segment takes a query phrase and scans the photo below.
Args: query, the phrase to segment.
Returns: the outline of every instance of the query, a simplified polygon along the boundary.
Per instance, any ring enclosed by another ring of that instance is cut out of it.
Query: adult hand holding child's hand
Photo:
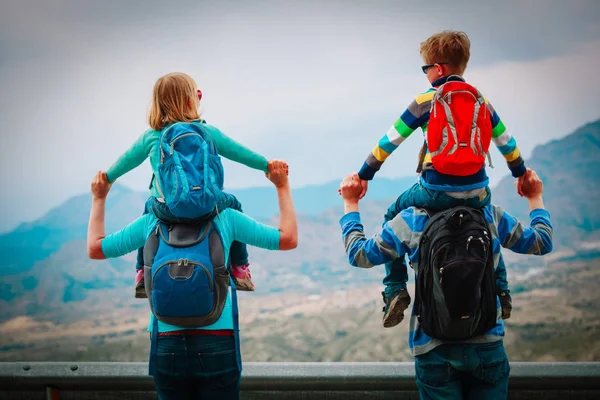
[[[285,187],[288,183],[288,178],[289,168],[286,162],[281,160],[270,160],[269,163],[269,173],[265,176],[278,188]]]
[[[339,191],[343,198],[345,202],[353,202],[358,203],[359,200],[362,193],[363,188],[357,173],[349,174],[342,180],[340,186]]]
[[[107,176],[105,171],[98,171],[91,183],[91,190],[93,197],[100,199],[106,198],[110,189],[112,185],[108,181]]]
[[[523,176],[519,177],[515,183],[518,193],[522,196],[528,198],[539,196],[543,193],[543,184],[541,180],[537,174],[534,170],[528,168]]]
[[[280,165],[279,163],[283,162],[285,164],[286,168],[286,172],[289,176],[289,168],[287,164],[285,161],[277,160],[269,160],[268,163],[268,173],[272,173],[273,171],[273,167],[274,169],[276,165]]]

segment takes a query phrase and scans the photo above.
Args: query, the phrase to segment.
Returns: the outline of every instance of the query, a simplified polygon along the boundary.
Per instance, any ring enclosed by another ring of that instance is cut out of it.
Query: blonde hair
[[[154,86],[151,105],[148,114],[148,119],[150,127],[155,130],[161,130],[168,124],[175,122],[189,122],[200,119],[200,115],[198,110],[199,102],[197,91],[197,86],[193,78],[183,73],[170,73],[159,78],[156,82]]]
[[[420,53],[426,64],[435,63],[447,63],[451,73],[452,72],[460,74],[464,73],[470,58],[470,41],[466,33],[459,31],[446,30],[437,33],[420,43]]]

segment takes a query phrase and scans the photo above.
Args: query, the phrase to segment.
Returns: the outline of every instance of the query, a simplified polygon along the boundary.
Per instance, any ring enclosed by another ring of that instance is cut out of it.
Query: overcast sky
[[[465,77],[485,93],[518,141],[526,160],[534,146],[565,135],[586,122],[600,118],[600,83],[596,75],[600,57],[600,0],[422,1],[170,1],[0,0],[0,117],[3,122],[0,151],[2,195],[0,199],[0,232],[11,228],[20,221],[33,220],[74,194],[86,192],[95,170],[107,168],[147,127],[146,114],[154,81],[166,72],[181,71],[193,76],[204,93],[203,116],[227,134],[269,158],[285,158],[290,164],[293,187],[330,181],[358,169],[368,153],[417,93],[426,90],[429,84],[420,70],[419,43],[431,34],[442,29],[464,29],[472,39],[471,60]],[[389,158],[378,176],[397,177],[412,174],[423,135],[418,131]],[[267,185],[261,173],[225,162],[227,188]],[[151,172],[146,164],[122,178],[121,182],[140,191],[147,188]],[[494,182],[508,173],[497,150],[492,151],[496,167],[489,172]]]

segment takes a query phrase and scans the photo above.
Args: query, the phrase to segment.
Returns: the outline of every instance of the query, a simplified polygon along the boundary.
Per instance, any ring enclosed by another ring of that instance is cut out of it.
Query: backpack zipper
[[[200,137],[203,141],[205,139],[200,134],[193,132],[188,132],[190,133],[186,133],[177,137],[170,142],[170,155],[173,155],[174,151],[174,143],[178,140],[184,137],[189,136],[195,135]]]
[[[207,267],[200,263],[195,262],[190,260],[186,258],[183,258],[176,261],[178,266],[182,265],[186,266],[190,264],[194,265],[199,266],[203,269],[208,279],[209,289],[212,293],[213,289],[213,281],[211,277],[210,273]],[[152,285],[154,288],[155,278],[160,269],[174,262],[170,261],[162,264],[157,268],[152,277]]]

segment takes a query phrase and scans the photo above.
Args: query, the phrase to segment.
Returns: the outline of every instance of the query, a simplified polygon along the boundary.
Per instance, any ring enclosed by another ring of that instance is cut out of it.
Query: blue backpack
[[[160,151],[160,165],[158,166],[157,189],[172,214],[177,218],[194,219],[207,215],[213,211],[222,195],[224,176],[223,167],[215,145],[205,127],[199,122],[184,123],[179,122],[167,126],[162,130],[159,143]]]
[[[170,324],[185,327],[199,327],[211,325],[221,317],[230,285],[230,276],[225,263],[224,247],[219,234],[210,219],[192,225],[175,224],[170,225],[160,222],[155,231],[148,239],[144,248],[144,270],[145,288],[152,312],[157,320]]]

